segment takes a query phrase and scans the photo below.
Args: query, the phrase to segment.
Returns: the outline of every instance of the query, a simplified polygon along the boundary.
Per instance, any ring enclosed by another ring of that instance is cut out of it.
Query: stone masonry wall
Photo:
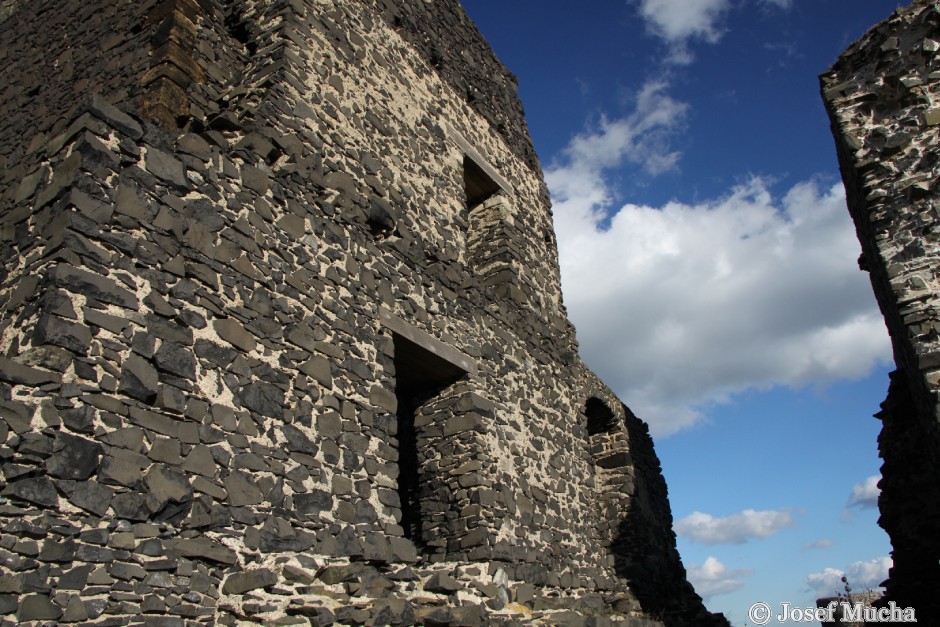
[[[0,315],[0,615],[5,623],[39,621],[172,625],[203,623],[479,624],[485,622],[593,620],[635,624],[719,624],[687,584],[675,547],[664,483],[643,425],[583,366],[563,305],[547,194],[510,79],[455,2],[439,2],[427,16],[412,3],[306,0],[162,0],[63,4],[50,1],[17,5],[2,23],[0,103],[11,114],[1,121]],[[491,97],[467,90],[483,74],[500,87]],[[469,71],[453,55],[466,40],[473,63]],[[609,413],[599,434],[590,423],[600,406]],[[467,200],[479,188],[489,195],[479,206]]]
[[[879,416],[883,424],[878,446],[883,460],[879,522],[891,538],[894,565],[887,583],[887,598],[902,606],[916,607],[918,616],[940,616],[935,590],[940,583],[940,430],[938,423],[940,380],[940,194],[937,185],[940,164],[940,9],[935,1],[915,0],[853,44],[821,79],[823,95],[830,115],[849,205],[863,249],[859,264],[868,272],[891,337],[897,370],[892,374],[888,397]]]

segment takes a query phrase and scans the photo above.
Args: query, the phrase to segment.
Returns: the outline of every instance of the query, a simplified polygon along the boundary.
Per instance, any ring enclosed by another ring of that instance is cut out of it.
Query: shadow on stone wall
[[[919,455],[911,454],[928,442],[935,441],[936,436],[930,420],[919,416],[908,378],[901,369],[891,373],[888,395],[877,416],[884,424],[879,439],[880,454],[883,459],[879,504],[881,515],[879,522],[891,538],[893,548],[892,555],[894,564],[889,573],[884,602],[893,601],[900,607],[914,607],[920,616],[931,617],[940,616],[940,601],[936,594],[936,586],[940,578],[940,542],[930,530],[936,528],[936,518],[932,516],[931,496],[939,493],[936,458],[926,453],[937,449],[925,446]]]
[[[625,423],[635,470],[635,484],[626,515],[620,521],[611,545],[617,575],[627,580],[643,611],[660,619],[666,627],[729,625],[723,615],[708,613],[687,578],[676,547],[667,488],[647,425],[624,406]]]

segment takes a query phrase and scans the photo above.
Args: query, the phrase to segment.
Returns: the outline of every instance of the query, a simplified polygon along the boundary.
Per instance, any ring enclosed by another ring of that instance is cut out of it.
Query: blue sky
[[[584,359],[652,429],[667,479],[680,552],[690,577],[711,610],[724,612],[735,625],[751,624],[746,613],[752,603],[813,605],[815,597],[835,593],[845,572],[855,590],[875,585],[886,577],[891,544],[877,524],[877,413],[893,366],[887,335],[865,274],[856,267],[860,249],[847,213],[831,134],[816,79],[850,43],[902,4],[893,0],[612,0],[590,2],[463,0],[465,7],[503,62],[517,75],[529,126],[552,192],[566,305],[578,331]]]

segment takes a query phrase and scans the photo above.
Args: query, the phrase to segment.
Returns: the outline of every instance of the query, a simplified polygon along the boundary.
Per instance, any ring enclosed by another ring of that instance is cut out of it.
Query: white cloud
[[[567,201],[578,208],[589,210],[606,206],[612,201],[602,178],[603,172],[625,162],[641,167],[647,174],[656,175],[673,168],[680,155],[669,147],[669,137],[683,126],[689,105],[675,100],[667,94],[668,84],[664,81],[651,81],[640,89],[634,101],[634,110],[629,116],[613,120],[602,118],[597,129],[576,135],[562,152],[565,164],[555,164],[547,174],[554,195]]]
[[[827,567],[823,571],[811,574],[806,577],[806,582],[809,588],[821,597],[836,596],[844,591],[841,579],[845,571]]]
[[[677,534],[688,538],[694,542],[707,545],[726,544],[742,544],[753,538],[769,538],[785,528],[792,527],[796,524],[791,513],[787,511],[775,511],[771,510],[757,511],[748,509],[724,518],[716,518],[708,514],[696,511],[676,523],[674,527]]]
[[[650,32],[665,41],[670,46],[671,54],[669,60],[678,64],[689,64],[692,60],[692,56],[688,49],[688,43],[692,40],[701,40],[714,44],[720,39],[723,32],[721,24],[722,19],[732,6],[730,0],[639,0],[639,12]]]
[[[877,508],[880,491],[878,484],[880,480],[881,476],[870,476],[865,481],[854,486],[848,500],[848,505],[863,508]]]
[[[830,548],[834,545],[834,541],[830,539],[821,539],[814,542],[804,544],[804,549],[815,549]]]
[[[637,0],[639,16],[644,20],[647,30],[667,43],[670,53],[666,61],[681,65],[688,65],[695,59],[689,48],[691,41],[703,41],[710,44],[716,44],[725,32],[724,21],[727,15],[732,9],[746,6],[740,2],[736,8],[730,0]],[[757,4],[766,9],[790,10],[793,0],[757,0]]]
[[[675,42],[698,38],[714,43],[720,39],[721,31],[718,25],[719,20],[731,7],[730,0],[640,0],[639,12],[655,34],[670,42]]]
[[[583,358],[660,437],[697,423],[709,405],[729,402],[737,392],[781,386],[799,387],[865,377],[875,365],[892,359],[888,337],[865,274],[855,264],[860,248],[846,209],[842,184],[825,187],[813,180],[796,183],[781,197],[773,196],[769,180],[757,176],[742,182],[721,197],[688,205],[674,200],[660,207],[627,204],[615,209],[616,192],[607,182],[606,171],[626,164],[652,175],[675,166],[680,156],[669,141],[683,126],[688,106],[669,97],[665,82],[644,86],[629,117],[603,121],[598,130],[577,136],[545,174],[553,198],[565,300],[578,334]]]
[[[753,575],[753,570],[747,569],[728,570],[717,558],[710,556],[701,565],[691,564],[687,570],[688,578],[699,595],[706,599],[713,596],[732,592],[743,586],[741,577]]]
[[[850,564],[845,571],[829,567],[820,572],[811,574],[806,577],[807,586],[819,596],[833,596],[844,591],[844,585],[840,578],[845,575],[853,592],[861,592],[869,589],[874,590],[880,587],[880,583],[888,577],[888,572],[892,564],[891,558],[886,556],[867,561],[858,561]]]

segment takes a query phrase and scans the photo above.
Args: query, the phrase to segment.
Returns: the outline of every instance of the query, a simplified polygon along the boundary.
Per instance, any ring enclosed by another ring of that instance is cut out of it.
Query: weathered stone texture
[[[895,601],[901,607],[915,607],[919,618],[940,616],[936,590],[940,583],[940,431],[938,420],[940,405],[940,277],[936,265],[940,254],[940,195],[937,184],[940,167],[940,42],[940,8],[935,0],[915,0],[850,46],[831,69],[821,77],[822,93],[830,116],[851,213],[863,250],[858,264],[870,274],[872,285],[891,337],[897,369],[892,375],[888,396],[878,416],[883,424],[878,446],[883,460],[879,523],[891,536],[893,561],[884,601]]]
[[[3,23],[0,139],[0,259],[0,424],[3,482],[0,510],[0,596],[1,615],[17,619],[168,624],[306,621],[383,624],[503,622],[629,624],[717,624],[687,583],[675,547],[664,481],[646,429],[583,364],[563,306],[548,196],[510,76],[454,0],[431,3],[298,0],[102,2],[78,5],[39,1],[18,6]]]

